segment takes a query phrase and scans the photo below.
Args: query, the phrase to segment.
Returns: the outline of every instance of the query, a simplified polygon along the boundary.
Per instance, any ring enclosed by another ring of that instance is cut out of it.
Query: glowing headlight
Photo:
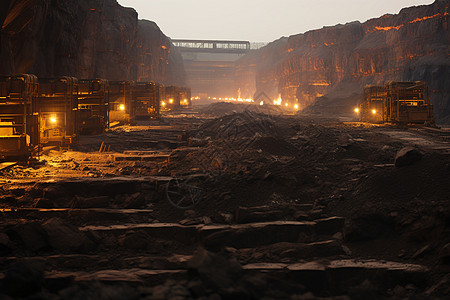
[[[125,110],[125,105],[123,104],[122,103],[119,107],[119,108],[121,111]]]
[[[372,114],[376,114],[377,112],[374,108],[372,111]]]

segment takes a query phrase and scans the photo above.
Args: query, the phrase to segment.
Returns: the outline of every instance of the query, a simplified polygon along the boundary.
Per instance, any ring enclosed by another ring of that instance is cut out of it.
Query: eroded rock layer
[[[396,15],[387,15],[362,23],[356,22],[319,29],[292,36],[284,43],[277,41],[241,60],[237,65],[239,84],[242,90],[248,90],[247,86],[253,86],[254,95],[263,92],[274,98],[281,94],[284,100],[298,102],[302,108],[323,97],[345,98],[355,93],[361,93],[365,84],[382,84],[387,81],[425,80],[428,84],[431,99],[435,107],[435,116],[442,121],[450,121],[450,67],[449,0],[437,0],[431,5],[406,8]],[[249,69],[254,71],[255,77],[245,77],[241,74],[250,73]],[[255,81],[253,84],[248,78]]]
[[[184,83],[184,72],[181,57],[173,48],[169,38],[165,36],[155,24],[149,21],[138,21],[138,15],[134,9],[121,7],[116,0],[81,0],[77,1],[61,0],[8,0],[2,2],[0,18],[1,29],[0,52],[0,74],[32,72],[40,77],[62,76],[67,75],[82,78],[90,78],[99,77],[111,80],[134,80],[157,81],[162,83],[179,85]],[[149,27],[141,24],[151,24]]]

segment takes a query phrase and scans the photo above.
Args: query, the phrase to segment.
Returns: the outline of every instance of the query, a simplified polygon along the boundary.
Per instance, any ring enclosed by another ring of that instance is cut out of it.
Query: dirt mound
[[[218,118],[205,123],[198,130],[200,137],[210,137],[214,139],[218,139],[223,138],[227,139],[231,138],[254,137],[255,135],[266,136],[280,136],[284,135],[283,130],[276,121],[277,121],[277,117],[276,117],[247,110],[241,113],[236,113]]]
[[[349,96],[343,97],[341,98],[324,96],[316,99],[312,104],[301,111],[301,114],[311,114],[329,116],[352,115],[355,107],[359,106],[359,102],[360,102],[363,96],[355,93]]]
[[[239,113],[243,112],[249,105],[247,104],[243,104],[237,105],[232,103],[226,102],[216,102],[218,103],[213,103],[204,108],[199,110],[199,112],[203,114],[220,116],[228,114]]]
[[[259,149],[263,151],[273,155],[288,156],[295,155],[298,153],[298,149],[290,143],[283,139],[273,137],[260,137],[255,140],[251,145],[252,148]]]
[[[281,115],[285,112],[278,106],[270,105],[266,104],[262,106],[260,105],[242,103],[220,102],[216,102],[218,103],[213,103],[206,107],[198,111],[202,114],[216,116],[222,116],[237,113],[242,113],[246,111],[261,113],[275,115]]]

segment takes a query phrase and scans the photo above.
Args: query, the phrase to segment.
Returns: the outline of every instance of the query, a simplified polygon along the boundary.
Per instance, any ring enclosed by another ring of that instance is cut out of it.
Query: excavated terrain
[[[113,127],[105,135],[80,137],[76,146],[69,150],[46,148],[42,156],[27,164],[1,164],[0,177],[0,299],[434,299],[444,299],[450,294],[450,180],[450,130],[443,128],[412,127],[402,128],[385,124],[373,125],[314,115],[283,115],[280,110],[270,106],[259,107],[218,103],[205,108],[165,115],[161,120]]]

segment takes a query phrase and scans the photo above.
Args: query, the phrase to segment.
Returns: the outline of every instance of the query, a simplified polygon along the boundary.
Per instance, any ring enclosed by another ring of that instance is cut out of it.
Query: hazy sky
[[[155,21],[166,35],[175,39],[217,39],[248,40],[252,42],[269,42],[284,36],[301,33],[326,26],[341,24],[357,20],[362,22],[389,13],[397,14],[402,8],[418,5],[431,4],[435,0],[117,0],[121,5],[135,8],[139,14],[139,18]]]

